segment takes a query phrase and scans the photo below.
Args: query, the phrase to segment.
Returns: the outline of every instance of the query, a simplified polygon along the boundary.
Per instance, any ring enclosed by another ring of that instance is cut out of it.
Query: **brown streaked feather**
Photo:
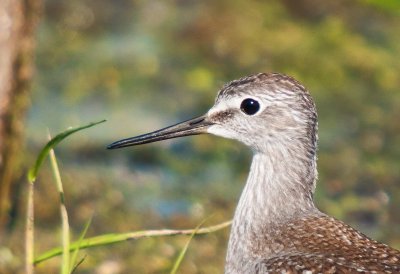
[[[301,273],[304,271],[311,271],[311,273],[400,273],[400,252],[386,245],[373,240],[346,224],[329,216],[320,216],[314,217],[304,218],[284,224],[279,230],[275,230],[273,240],[266,240],[273,246],[276,239],[280,239],[279,243],[284,245],[282,252],[261,261],[255,265],[256,273],[279,273],[283,271],[289,271],[287,273]],[[271,234],[266,238],[271,239]]]

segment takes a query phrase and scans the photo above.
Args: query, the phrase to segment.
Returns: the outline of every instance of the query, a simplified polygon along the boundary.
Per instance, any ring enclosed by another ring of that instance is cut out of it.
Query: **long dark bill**
[[[207,133],[207,128],[214,123],[207,121],[206,115],[188,120],[165,128],[149,133],[117,141],[107,146],[108,149],[113,149],[131,146],[144,144],[169,139],[185,136]]]

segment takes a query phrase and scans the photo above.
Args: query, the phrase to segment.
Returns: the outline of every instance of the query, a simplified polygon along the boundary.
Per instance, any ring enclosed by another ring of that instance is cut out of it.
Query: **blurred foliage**
[[[37,69],[27,134],[28,150],[26,162],[31,162],[38,149],[46,140],[46,127],[58,131],[68,126],[104,118],[110,122],[81,136],[68,140],[58,151],[72,229],[76,236],[94,211],[93,223],[88,233],[92,236],[101,233],[160,228],[192,228],[209,215],[216,214],[210,222],[227,220],[231,217],[247,174],[251,154],[245,147],[235,142],[214,137],[200,136],[117,151],[105,151],[105,145],[115,140],[145,132],[205,113],[212,104],[217,91],[223,83],[248,74],[263,71],[278,71],[294,76],[308,87],[316,101],[319,113],[320,135],[319,164],[320,178],[315,199],[320,209],[355,226],[370,236],[400,248],[400,122],[400,3],[394,0],[323,1],[311,0],[289,1],[249,1],[229,0],[210,1],[77,0],[65,1],[47,0],[38,38]],[[78,273],[164,273],[171,269],[174,259],[187,241],[187,237],[148,239],[86,251],[87,256]],[[228,235],[226,231],[194,239],[180,268],[181,273],[222,273]],[[57,194],[46,179],[51,177],[49,169],[39,176],[36,196],[38,250],[45,250],[59,244]],[[23,244],[21,234],[22,220],[18,219],[10,236],[11,248],[8,264],[18,266]],[[55,260],[38,266],[38,273],[55,272],[59,261]]]

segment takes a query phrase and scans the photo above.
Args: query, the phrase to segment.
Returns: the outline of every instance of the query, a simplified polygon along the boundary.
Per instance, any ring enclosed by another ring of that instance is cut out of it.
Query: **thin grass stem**
[[[103,245],[108,245],[118,243],[124,241],[143,238],[146,237],[172,236],[177,235],[190,235],[197,229],[177,230],[164,229],[162,230],[151,230],[139,231],[117,234],[114,233],[101,235],[89,238],[84,239],[81,241],[71,243],[70,247],[70,251],[76,250],[78,248],[83,249],[90,248]],[[198,229],[195,235],[208,234],[225,228],[231,225],[232,221],[227,221],[216,225]],[[34,262],[36,264],[62,254],[62,248],[55,248],[48,251],[37,257]]]
[[[27,210],[26,217],[25,250],[26,254],[25,255],[25,270],[26,274],[33,274],[34,272],[34,267],[33,263],[34,255],[34,186],[33,182],[29,181],[28,186]]]
[[[200,228],[205,222],[205,221],[210,218],[206,218],[197,226],[191,234],[184,247],[181,251],[178,256],[170,273],[171,274],[176,274],[179,267],[180,266],[187,251],[191,241]]]
[[[60,173],[55,153],[52,147],[49,152],[51,167],[55,181],[57,189],[59,193],[60,199],[60,211],[62,227],[62,255],[61,274],[70,274],[70,233],[68,215],[65,203],[63,187]],[[51,139],[50,133],[48,135],[50,141]]]
[[[85,237],[92,220],[92,216],[87,222],[77,242],[77,247],[74,251],[72,255],[72,257],[70,261],[70,273],[73,273],[78,266],[78,265],[82,263],[82,260],[80,260],[77,264],[75,263],[77,259],[78,253],[80,249],[81,244]]]

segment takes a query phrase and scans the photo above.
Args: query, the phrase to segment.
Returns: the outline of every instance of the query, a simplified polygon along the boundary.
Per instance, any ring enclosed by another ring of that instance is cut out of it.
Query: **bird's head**
[[[215,104],[205,115],[159,130],[146,134],[117,141],[107,147],[112,149],[147,143],[184,136],[208,133],[241,141],[257,152],[266,152],[272,147],[288,143],[295,145],[300,145],[304,143],[305,147],[315,152],[316,143],[317,119],[314,102],[306,89],[299,83],[291,77],[275,73],[266,74],[261,73],[239,79],[226,84],[219,92]]]

